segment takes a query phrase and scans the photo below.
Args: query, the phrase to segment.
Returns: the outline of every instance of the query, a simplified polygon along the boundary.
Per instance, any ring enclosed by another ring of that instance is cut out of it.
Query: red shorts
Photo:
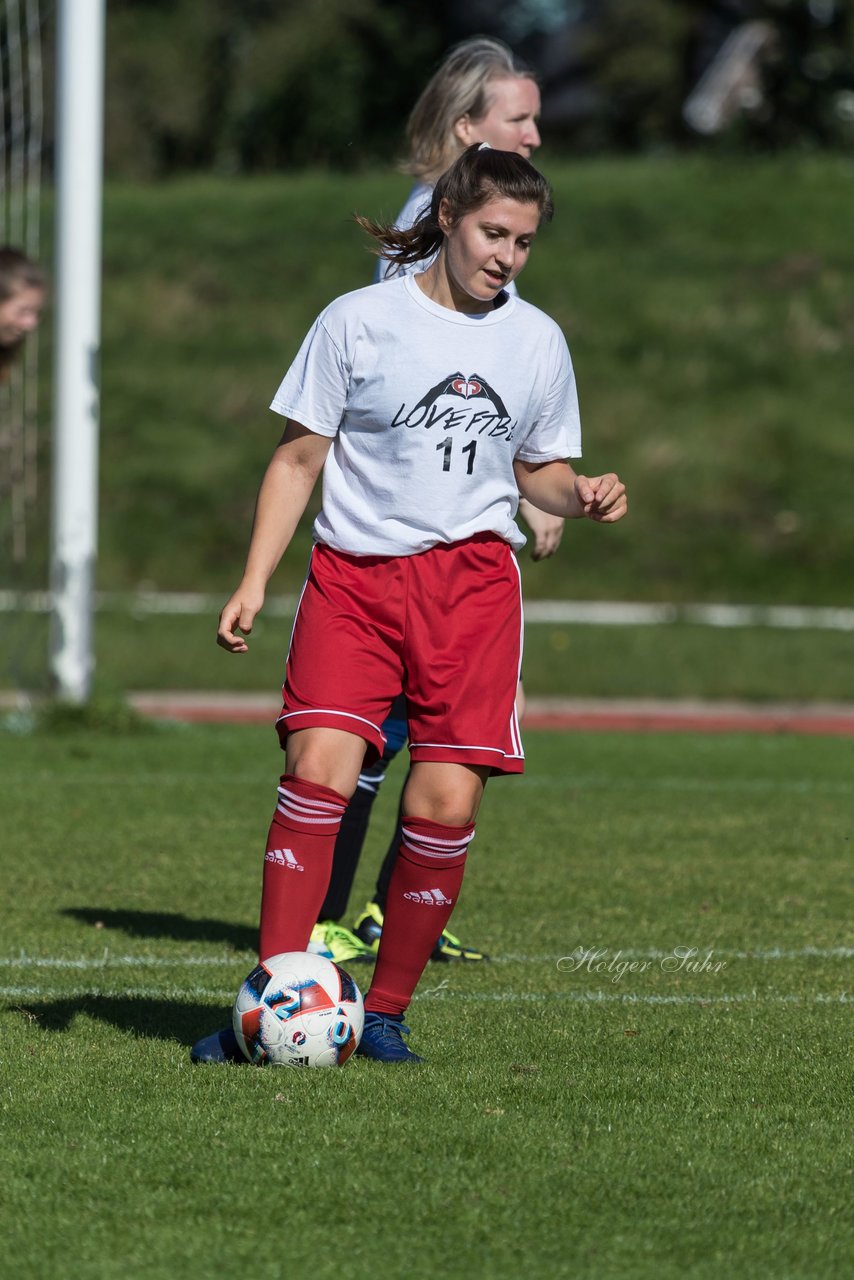
[[[384,742],[381,726],[401,689],[407,698],[411,760],[488,765],[494,773],[522,773],[524,761],[515,703],[522,651],[522,607],[519,569],[511,547],[495,535],[481,534],[458,543],[437,546],[411,557],[355,557],[319,544],[314,547],[292,634],[283,693],[283,710],[277,724],[283,745],[287,732],[317,726],[338,728],[365,738],[368,761],[382,753]]]

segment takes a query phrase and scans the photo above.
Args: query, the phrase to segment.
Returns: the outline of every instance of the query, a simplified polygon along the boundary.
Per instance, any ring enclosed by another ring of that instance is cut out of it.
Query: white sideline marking
[[[434,992],[416,993],[413,999],[441,999],[447,997],[468,1002],[518,1003],[533,1002],[610,1003],[662,1005],[698,1005],[752,1003],[759,1004],[847,1004],[854,1002],[854,996],[844,992],[837,995],[766,994],[751,992],[713,995],[703,994],[642,994],[595,991],[577,991],[546,993],[526,992],[466,993],[444,989]]]
[[[815,629],[837,631],[854,631],[854,609],[829,607],[715,604],[661,604],[632,602],[555,600],[551,601],[526,601],[525,622],[534,623],[629,626],[652,626],[682,623],[723,628],[766,627],[777,629]],[[222,596],[195,592],[150,592],[130,593],[100,592],[95,594],[95,608],[99,611],[123,612],[133,615],[217,615],[222,607]],[[52,594],[47,591],[17,592],[3,589],[0,593],[0,612],[24,612],[49,613],[52,608]],[[267,616],[293,616],[297,602],[297,596],[269,597],[264,607]]]
[[[815,629],[839,631],[854,631],[854,609],[795,606],[736,605],[726,604],[658,604],[613,602],[531,601],[525,603],[525,621],[531,623],[610,625],[624,626],[631,625],[652,626],[679,623],[725,628],[765,627],[776,629]]]
[[[221,596],[194,592],[140,592],[136,593],[96,592],[94,596],[94,608],[100,612],[115,612],[133,615],[197,615],[209,613],[217,615],[223,606]],[[0,593],[0,612],[19,612],[48,613],[52,611],[53,597],[50,591],[17,592],[3,589]],[[268,597],[264,611],[270,616],[292,616],[297,606],[297,596]]]
[[[78,999],[143,999],[176,1001],[189,998],[219,1000],[230,1007],[235,997],[235,989],[213,989],[201,987],[179,988],[166,986],[159,988],[100,988],[86,987],[67,989],[32,986],[0,987],[0,998],[9,999],[71,1000]]]
[[[854,996],[848,993],[803,995],[749,992],[713,995],[703,994],[684,995],[618,993],[601,991],[466,993],[443,988],[434,992],[416,993],[414,1000],[448,999],[474,1003],[612,1003],[642,1005],[718,1005],[739,1004],[846,1005],[854,1002]],[[234,998],[234,989],[188,988],[123,988],[103,989],[83,987],[71,989],[11,986],[0,988],[0,998],[9,999],[71,1000],[76,999],[126,999],[177,1000],[192,998],[218,1000],[230,1005]]]
[[[167,968],[236,966],[251,963],[254,952],[237,952],[229,956],[207,956],[196,955],[184,957],[140,956],[105,952],[102,956],[72,958],[31,956],[25,953],[0,958],[0,969],[35,968],[82,971],[115,968]],[[716,958],[741,960],[772,961],[807,959],[854,959],[854,947],[842,946],[823,948],[809,946],[795,949],[770,948],[752,951],[728,949],[705,945],[697,949],[699,954],[711,951]],[[561,954],[509,954],[493,958],[488,964],[553,965],[580,950],[591,953],[600,950],[610,959],[618,951],[621,958],[629,960],[642,959],[659,960],[673,955],[673,950],[618,948],[605,948],[599,944],[588,946],[580,944]]]
[[[87,970],[111,968],[212,967],[227,965],[244,965],[253,953],[247,952],[228,957],[214,957],[194,956],[179,958],[105,954],[101,957],[62,958],[58,957],[33,957],[25,954],[9,957],[0,957],[0,968],[33,968]]]

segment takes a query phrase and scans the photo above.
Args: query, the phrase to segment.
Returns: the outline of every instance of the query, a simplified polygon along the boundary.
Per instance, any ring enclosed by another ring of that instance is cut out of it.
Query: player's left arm
[[[586,518],[602,523],[615,523],[627,513],[627,499],[625,487],[614,472],[592,477],[577,474],[568,463],[561,461],[533,463],[517,458],[514,462],[514,469],[520,494],[535,506],[554,515],[569,519]]]

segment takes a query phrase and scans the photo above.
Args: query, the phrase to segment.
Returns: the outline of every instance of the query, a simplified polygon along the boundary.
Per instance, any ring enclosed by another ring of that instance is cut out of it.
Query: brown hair
[[[538,207],[540,225],[551,220],[554,212],[551,187],[541,173],[528,161],[514,152],[499,151],[479,142],[466,149],[456,162],[441,177],[434,188],[430,206],[410,228],[405,230],[356,215],[356,222],[379,243],[375,253],[400,266],[410,265],[435,256],[444,242],[444,233],[439,223],[439,210],[443,200],[447,201],[451,220],[454,224],[467,214],[481,207],[494,197],[505,197],[523,204],[534,204]]]
[[[488,112],[491,105],[490,84],[498,80],[515,79],[537,80],[534,73],[518,62],[510,48],[498,39],[478,36],[454,46],[423,90],[410,115],[407,126],[408,158],[401,169],[427,183],[433,183],[459,156],[462,145],[454,133],[454,125],[464,115],[475,121],[482,119]]]
[[[38,265],[19,249],[8,245],[0,247],[0,302],[6,301],[21,288],[28,287],[44,289],[46,283],[44,273]]]

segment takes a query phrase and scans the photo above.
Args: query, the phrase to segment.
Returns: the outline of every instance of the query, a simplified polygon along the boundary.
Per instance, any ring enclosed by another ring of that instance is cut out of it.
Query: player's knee
[[[434,791],[408,789],[404,797],[403,810],[405,816],[415,816],[453,827],[466,826],[474,823],[479,807],[481,793],[473,788],[462,786],[457,788]]]
[[[489,772],[487,767],[465,766],[444,762],[435,763],[423,762],[412,766],[403,795],[403,814],[408,817],[419,817],[450,826],[467,826],[475,821]]]
[[[293,778],[330,788],[349,800],[355,790],[364,753],[364,743],[350,735],[340,734],[331,737],[324,733],[318,733],[309,730],[289,735],[286,751],[287,771]]]
[[[444,826],[457,827],[463,827],[473,824],[477,815],[478,805],[472,802],[466,803],[464,797],[458,799],[448,798],[439,803],[434,804],[430,813],[422,813],[418,816],[426,817]]]
[[[288,774],[292,777],[308,783],[330,788],[349,800],[355,789],[355,782],[337,762],[308,754],[293,762],[288,761]]]

